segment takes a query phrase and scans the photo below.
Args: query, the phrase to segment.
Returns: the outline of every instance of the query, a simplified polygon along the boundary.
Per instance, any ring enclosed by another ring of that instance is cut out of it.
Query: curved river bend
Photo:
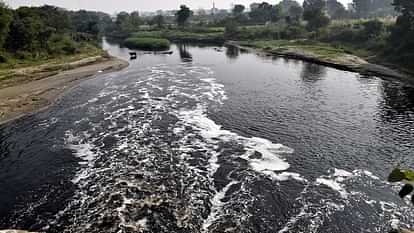
[[[414,211],[408,200],[400,200],[397,194],[398,186],[393,186],[384,181],[390,170],[398,164],[409,166],[413,164],[414,138],[414,88],[406,84],[374,77],[367,77],[303,62],[255,55],[233,48],[200,47],[187,45],[173,45],[174,55],[140,54],[127,69],[86,81],[70,92],[59,102],[47,110],[0,126],[0,228],[17,228],[51,232],[253,232],[261,233],[306,232],[348,233],[357,232],[387,232],[393,223],[411,227],[414,223]],[[116,56],[127,58],[128,50],[105,42],[103,46]]]

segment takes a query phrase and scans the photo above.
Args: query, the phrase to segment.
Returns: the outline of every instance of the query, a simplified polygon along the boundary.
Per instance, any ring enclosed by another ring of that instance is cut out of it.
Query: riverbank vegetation
[[[412,62],[414,58],[414,7],[411,0],[354,0],[347,8],[336,0],[305,0],[302,5],[294,0],[284,0],[274,5],[265,2],[251,4],[249,8],[237,3],[231,11],[216,10],[208,13],[203,10],[193,11],[184,5],[172,14],[163,14],[159,12],[153,16],[140,17],[137,13],[119,13],[111,27],[112,31],[106,31],[108,36],[115,34],[125,38],[132,35],[139,37],[166,38],[172,41],[222,43],[226,41],[238,41],[244,45],[264,49],[280,49],[284,46],[296,47],[316,53],[332,56],[345,53],[350,53],[364,58],[374,63],[393,64],[399,67],[412,70]]]
[[[136,49],[152,51],[158,51],[165,50],[169,49],[170,45],[170,44],[169,40],[160,38],[142,37],[130,37],[124,41],[125,46],[132,49]]]
[[[40,7],[21,7],[15,10],[11,9],[4,3],[0,1],[0,69],[13,69],[21,67],[65,60],[73,60],[73,58],[82,58],[90,56],[102,55],[103,51],[98,46],[100,34],[105,30],[105,25],[110,25],[111,17],[105,13],[84,11],[69,11],[56,7],[47,5]]]
[[[374,63],[392,64],[401,68],[412,70],[412,62],[414,58],[414,7],[411,0],[354,0],[347,8],[336,0],[306,0],[301,4],[294,0],[283,0],[276,4],[264,3],[254,3],[249,6],[237,4],[230,10],[213,9],[209,11],[201,9],[193,10],[184,5],[173,11],[159,11],[155,14],[142,16],[139,12],[120,12],[114,17],[101,12],[78,11],[68,11],[54,6],[32,7],[24,7],[14,10],[10,9],[4,4],[0,4],[0,66],[11,66],[80,53],[84,53],[89,48],[94,48],[103,34],[131,44],[132,38],[137,38],[149,48],[158,46],[159,38],[175,42],[220,43],[227,41],[237,41],[244,45],[262,49],[275,50],[286,46],[299,48],[317,53],[330,55],[348,53],[362,57]],[[153,38],[152,42],[147,38]]]

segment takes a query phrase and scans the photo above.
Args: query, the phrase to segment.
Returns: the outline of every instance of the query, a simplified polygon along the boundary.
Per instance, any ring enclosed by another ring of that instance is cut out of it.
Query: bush
[[[31,53],[26,51],[18,50],[20,51],[15,52],[15,56],[16,58],[21,60],[28,59],[32,59],[33,57]]]
[[[130,37],[137,38],[164,38],[163,33],[162,31],[139,31],[141,32],[132,33]]]
[[[147,50],[154,51],[165,50],[169,49],[170,45],[170,41],[166,39],[156,38],[142,38],[130,37],[124,41],[124,45],[129,48],[134,49]]]
[[[8,57],[4,54],[0,52],[0,63],[7,63],[8,61]]]
[[[283,39],[294,39],[303,38],[306,36],[306,32],[304,28],[303,27],[299,25],[295,26],[292,25],[285,28],[281,33],[282,40]]]
[[[371,21],[367,21],[362,24],[364,27],[363,33],[365,34],[367,38],[371,38],[376,37],[382,34],[385,28],[384,23],[378,20],[369,20]]]
[[[48,52],[51,54],[65,54],[69,55],[74,54],[78,52],[77,47],[77,43],[67,36],[53,35],[50,40],[48,44]]]
[[[237,34],[238,32],[238,26],[237,22],[233,21],[235,20],[230,20],[226,23],[225,28],[225,34],[227,37],[231,37]]]

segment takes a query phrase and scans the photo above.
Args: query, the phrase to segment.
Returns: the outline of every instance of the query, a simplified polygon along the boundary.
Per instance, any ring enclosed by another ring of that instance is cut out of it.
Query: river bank
[[[349,54],[342,50],[329,47],[306,45],[293,41],[256,41],[252,42],[240,41],[228,41],[226,44],[257,53],[263,53],[264,55],[285,57],[291,59],[296,59],[322,65],[346,71],[356,72],[362,75],[375,76],[379,76],[387,78],[393,78],[410,82],[414,82],[414,80],[410,79],[410,75],[395,69],[389,68],[385,66],[370,63],[368,60],[355,55]]]
[[[128,66],[128,62],[111,56],[94,56],[67,63],[57,64],[46,64],[38,66],[24,68],[13,70],[13,76],[0,81],[0,125],[9,121],[43,109],[55,102],[64,92],[77,85],[84,80],[96,77],[96,75],[120,70]]]
[[[331,67],[342,70],[354,72],[369,76],[379,76],[387,78],[393,78],[414,83],[412,77],[412,71],[402,67],[397,64],[390,64],[380,57],[374,56],[372,52],[343,45],[339,46],[307,39],[293,40],[249,39],[226,37],[224,33],[224,28],[222,31],[213,28],[212,31],[201,32],[181,31],[169,30],[138,32],[132,34],[133,37],[144,38],[162,38],[167,39],[173,42],[184,43],[210,43],[220,45],[224,43],[256,52],[261,52],[268,55],[277,56],[300,60]],[[247,34],[250,29],[245,29]]]

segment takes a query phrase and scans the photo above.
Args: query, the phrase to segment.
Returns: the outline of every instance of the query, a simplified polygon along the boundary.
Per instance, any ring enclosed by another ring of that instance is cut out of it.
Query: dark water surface
[[[178,45],[173,47],[174,55],[141,54],[125,70],[85,81],[48,110],[23,118],[0,127],[0,228],[19,228],[52,232],[276,232],[325,232],[329,233],[386,232],[395,224],[410,226],[414,225],[414,211],[408,200],[403,201],[397,197],[398,186],[392,186],[383,180],[395,165],[411,166],[414,162],[414,87],[398,82],[346,72],[298,61],[258,56],[231,48],[221,48]],[[104,43],[113,55],[127,58],[128,50]]]

